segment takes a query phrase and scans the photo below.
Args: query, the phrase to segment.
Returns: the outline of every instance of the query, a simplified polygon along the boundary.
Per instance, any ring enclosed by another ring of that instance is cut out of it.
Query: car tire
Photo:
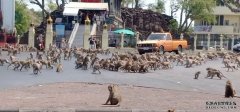
[[[160,54],[164,54],[164,47],[162,46],[159,47],[159,52]]]
[[[177,52],[175,53],[179,54],[183,52],[182,46],[179,45],[177,49]]]

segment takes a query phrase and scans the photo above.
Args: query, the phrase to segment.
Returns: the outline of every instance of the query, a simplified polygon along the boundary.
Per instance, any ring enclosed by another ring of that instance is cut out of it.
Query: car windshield
[[[149,35],[147,40],[165,40],[166,38],[166,34],[151,34]]]

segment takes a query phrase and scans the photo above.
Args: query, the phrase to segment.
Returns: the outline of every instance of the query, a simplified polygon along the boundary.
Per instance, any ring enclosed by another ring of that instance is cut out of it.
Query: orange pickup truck
[[[144,54],[146,52],[158,52],[162,54],[164,54],[164,52],[169,52],[176,51],[174,52],[179,53],[181,52],[188,47],[187,45],[187,41],[185,40],[174,40],[172,39],[172,35],[169,33],[151,33],[145,41],[141,41],[137,42],[137,47],[139,54]]]

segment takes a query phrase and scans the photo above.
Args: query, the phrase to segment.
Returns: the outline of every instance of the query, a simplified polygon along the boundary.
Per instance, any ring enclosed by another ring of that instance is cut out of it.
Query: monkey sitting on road
[[[63,71],[63,65],[59,63],[56,67],[56,72],[60,72]]]
[[[225,97],[227,98],[232,97],[233,98],[234,97],[236,93],[232,86],[232,84],[230,80],[229,79],[226,83],[225,92]]]
[[[120,94],[119,94],[116,86],[114,85],[109,85],[108,88],[109,92],[109,96],[105,104],[103,105],[108,105],[108,102],[110,102],[110,105],[116,105],[120,106],[120,103],[122,99]]]
[[[175,109],[171,109],[173,110],[169,110],[166,112],[175,112]]]
[[[195,75],[194,79],[198,79],[198,78],[201,73],[200,71],[199,71],[195,73]]]

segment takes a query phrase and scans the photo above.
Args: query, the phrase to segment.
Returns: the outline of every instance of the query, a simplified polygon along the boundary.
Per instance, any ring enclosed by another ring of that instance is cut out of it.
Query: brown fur
[[[109,104],[107,103],[110,102],[110,105],[120,105],[120,103],[122,99],[120,94],[117,89],[116,85],[109,85],[108,88],[109,92],[109,96],[105,104],[105,105]]]
[[[63,65],[59,63],[60,64],[57,64],[56,68],[56,72],[60,72],[63,71]]]
[[[198,78],[201,73],[200,71],[199,71],[195,73],[195,75],[194,79],[198,79]]]
[[[172,110],[168,110],[167,112],[175,112],[175,109],[170,109]]]
[[[225,90],[225,96],[226,98],[233,97],[234,97],[236,93],[235,92],[235,91],[232,86],[232,84],[230,80],[229,79],[226,83]]]

